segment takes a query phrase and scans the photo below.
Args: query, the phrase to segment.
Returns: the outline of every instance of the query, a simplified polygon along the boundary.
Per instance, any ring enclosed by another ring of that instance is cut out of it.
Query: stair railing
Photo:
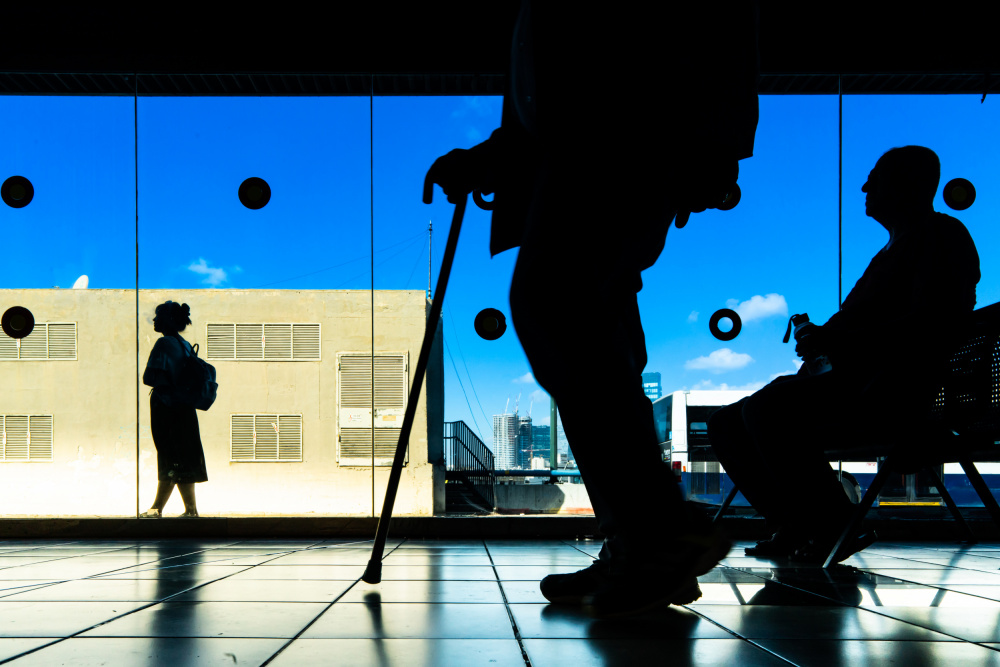
[[[474,494],[481,503],[492,511],[496,509],[495,494],[496,477],[494,473],[494,454],[463,421],[445,422],[444,438],[446,443],[447,461],[447,479],[461,480],[468,490]]]

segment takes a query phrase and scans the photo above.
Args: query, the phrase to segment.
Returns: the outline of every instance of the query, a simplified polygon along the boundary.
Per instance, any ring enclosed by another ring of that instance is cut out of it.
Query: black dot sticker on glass
[[[13,208],[23,208],[33,200],[34,190],[32,183],[26,178],[22,176],[11,176],[4,181],[0,188],[0,198],[9,206]]]
[[[971,182],[963,178],[957,178],[949,181],[945,186],[943,190],[943,197],[946,205],[955,210],[964,210],[970,207],[974,203],[976,196],[976,191]]]
[[[735,339],[739,334],[742,327],[742,323],[738,314],[732,309],[724,308],[716,311],[711,317],[709,323],[709,327],[711,332],[714,337],[721,341],[729,341]],[[719,329],[719,322],[723,319],[729,319],[732,323],[732,327],[729,331],[724,332]]]
[[[33,330],[35,321],[32,312],[26,308],[18,306],[13,306],[6,310],[0,319],[0,326],[5,334],[12,338],[24,338],[31,334]]]
[[[477,333],[480,337],[486,340],[497,340],[502,336],[506,329],[506,322],[505,317],[501,311],[491,308],[486,308],[479,312],[474,321],[474,326]]]
[[[238,194],[240,202],[249,209],[256,210],[262,208],[269,202],[271,195],[271,189],[266,181],[257,177],[251,177],[243,181],[239,188]]]

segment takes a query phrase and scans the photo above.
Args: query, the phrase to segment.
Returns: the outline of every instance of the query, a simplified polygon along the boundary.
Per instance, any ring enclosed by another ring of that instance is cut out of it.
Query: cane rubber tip
[[[362,581],[369,584],[377,584],[381,582],[381,569],[382,565],[381,560],[370,560],[362,577]]]

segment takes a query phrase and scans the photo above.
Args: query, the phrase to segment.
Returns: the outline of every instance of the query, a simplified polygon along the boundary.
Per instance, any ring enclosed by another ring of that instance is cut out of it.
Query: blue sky
[[[424,174],[437,155],[482,141],[500,123],[499,97],[139,98],[119,97],[0,97],[0,119],[18,132],[8,134],[0,160],[0,181],[14,174],[27,176],[35,186],[35,200],[23,210],[0,206],[5,247],[27,249],[0,263],[0,287],[69,288],[80,275],[88,275],[91,289],[136,287],[136,210],[138,206],[139,288],[370,289],[373,244],[376,289],[427,289],[427,224],[434,220],[433,277],[435,283],[452,211],[439,189],[430,207],[420,200]],[[755,388],[796,367],[793,346],[780,343],[789,314],[806,311],[814,321],[824,322],[838,307],[838,101],[836,96],[763,96],[754,157],[741,162],[742,201],[734,211],[697,213],[683,230],[672,229],[658,264],[645,272],[639,298],[647,340],[650,371],[661,372],[666,391],[684,388]],[[996,188],[1000,142],[1000,101],[975,95],[845,97],[843,104],[843,296],[887,239],[886,231],[864,214],[862,185],[878,157],[890,147],[911,144],[931,146],[942,159],[942,184],[961,176],[976,184],[979,199],[968,211],[951,212],[938,195],[935,208],[963,220],[978,245],[984,274],[977,293],[980,307],[1000,300]],[[536,423],[548,423],[548,397],[536,383],[511,326],[499,341],[482,341],[472,329],[474,314],[489,306],[509,314],[507,293],[517,250],[489,258],[489,214],[469,205],[445,307],[446,420],[463,419],[490,441],[489,418],[520,396],[520,412],[531,410]],[[714,340],[707,321],[716,309],[735,306],[744,316],[743,332],[730,343]],[[272,188],[272,201],[260,211],[245,209],[237,199],[238,184],[252,175],[266,179]],[[593,387],[594,408],[599,410],[605,388]]]

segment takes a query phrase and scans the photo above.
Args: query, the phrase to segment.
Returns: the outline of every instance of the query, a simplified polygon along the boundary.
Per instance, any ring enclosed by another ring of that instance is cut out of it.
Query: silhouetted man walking
[[[636,295],[642,286],[640,272],[653,264],[661,253],[671,221],[681,228],[691,214],[719,204],[737,181],[739,159],[751,157],[758,116],[757,97],[756,8],[753,3],[701,3],[656,10],[649,3],[573,6],[525,1],[517,21],[501,127],[488,140],[469,150],[454,150],[436,161],[428,174],[452,199],[475,189],[496,193],[491,234],[491,254],[520,245],[510,293],[512,320],[538,383],[554,398],[605,539],[599,561],[574,574],[546,576],[541,591],[552,602],[582,604],[598,617],[630,613],[665,603],[689,603],[700,596],[696,577],[712,568],[728,552],[729,542],[687,512],[678,487],[662,458],[654,431],[651,402],[642,391],[641,374],[647,360]],[[614,420],[614,432],[595,428],[593,397],[600,390],[602,418]]]
[[[809,376],[805,363],[796,375],[780,377],[751,396],[719,410],[709,419],[708,434],[713,449],[728,475],[775,532],[773,537],[745,550],[748,555],[821,562],[828,555],[853,509],[823,450],[849,448],[853,442],[862,447],[880,436],[917,424],[939,388],[949,353],[953,350],[976,303],[976,285],[980,278],[979,257],[971,237],[961,221],[932,209],[940,175],[938,155],[926,147],[910,146],[889,150],[878,160],[862,189],[866,194],[866,213],[889,231],[889,239],[833,316],[822,326],[812,325],[795,350],[806,359],[825,353],[833,370]],[[838,552],[837,563],[874,542],[874,533],[862,534]]]

